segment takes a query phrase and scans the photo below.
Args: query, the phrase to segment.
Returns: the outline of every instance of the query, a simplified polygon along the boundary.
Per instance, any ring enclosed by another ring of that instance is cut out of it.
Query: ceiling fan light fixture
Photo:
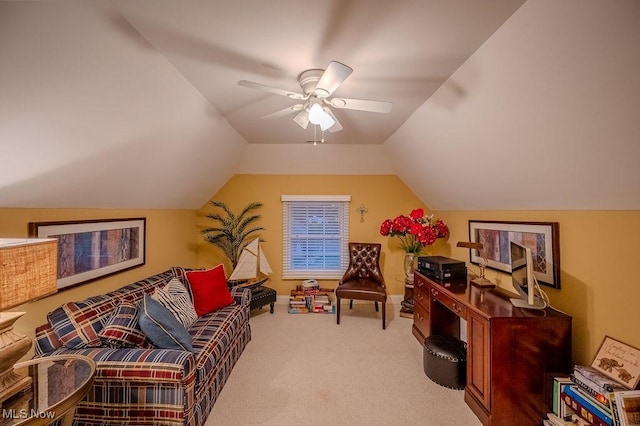
[[[308,111],[303,109],[303,110],[298,113],[294,118],[294,122],[295,122],[301,127],[304,129],[307,129],[309,122],[309,116]]]
[[[353,71],[353,69],[337,61],[331,61],[326,69],[309,69],[302,72],[298,75],[298,81],[303,93],[294,92],[254,82],[243,80],[238,82],[239,86],[265,91],[300,101],[296,104],[262,117],[266,119],[274,119],[298,112],[292,120],[306,131],[310,122],[324,131],[328,130],[333,133],[343,130],[343,126],[333,112],[333,108],[382,113],[389,113],[393,105],[389,102],[344,98],[330,98],[334,93],[349,76]]]
[[[309,120],[312,124],[319,125],[323,131],[331,128],[335,123],[335,121],[319,104],[315,103],[310,107],[308,116]]]
[[[323,109],[323,114],[324,112],[322,119],[320,123],[321,130],[323,131],[327,130],[332,127],[336,124],[336,122],[332,116]]]

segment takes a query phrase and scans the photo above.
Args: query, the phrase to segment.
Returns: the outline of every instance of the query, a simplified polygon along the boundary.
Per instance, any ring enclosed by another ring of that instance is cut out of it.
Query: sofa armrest
[[[249,306],[251,299],[251,290],[249,289],[238,287],[233,287],[230,291],[236,303],[242,306]]]
[[[83,355],[93,359],[96,364],[96,379],[107,379],[144,381],[157,382],[163,381],[170,382],[184,382],[195,374],[195,356],[190,352],[176,350],[148,348],[149,349],[127,348],[120,349],[106,348],[69,349],[62,348],[43,356],[74,354]]]
[[[194,415],[196,397],[195,393],[196,377],[195,356],[190,352],[161,349],[141,349],[135,348],[115,349],[107,348],[65,349],[61,348],[43,356],[54,355],[77,354],[91,357],[97,363],[93,386],[76,408],[75,421],[81,424],[98,424],[93,422],[97,421],[101,424],[121,424],[123,418],[129,418],[137,424],[190,424]],[[154,410],[153,407],[162,407],[162,410]]]

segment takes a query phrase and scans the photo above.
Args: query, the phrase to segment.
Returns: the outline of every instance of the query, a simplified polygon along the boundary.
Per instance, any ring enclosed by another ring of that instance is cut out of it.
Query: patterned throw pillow
[[[108,301],[108,296],[102,295],[89,298],[79,302],[68,302],[47,315],[48,321],[58,338],[66,348],[73,349],[82,349],[92,347],[100,347],[101,343],[98,334],[102,329],[109,315],[109,312],[115,308],[115,302]]]
[[[123,300],[117,307],[103,328],[98,335],[103,345],[113,348],[143,348],[148,346],[146,337],[138,325],[138,307],[134,304]]]
[[[117,307],[105,326],[99,334],[100,339],[104,345],[115,348],[136,347],[146,347],[146,336],[139,327],[138,322],[138,307],[131,302],[123,301]]]
[[[185,287],[189,293],[189,297],[193,303],[193,296],[190,289],[188,280],[186,276],[187,271],[185,268],[181,267],[171,267],[171,270],[174,278],[177,278]]]
[[[195,310],[188,291],[179,279],[173,278],[165,287],[156,289],[152,297],[159,302],[173,314],[184,327],[188,329],[198,318],[198,316]]]
[[[139,322],[140,327],[149,340],[157,347],[165,349],[172,349],[183,350],[193,352],[193,345],[191,336],[184,326],[179,322],[173,314],[157,301],[148,295],[145,295],[140,309]]]

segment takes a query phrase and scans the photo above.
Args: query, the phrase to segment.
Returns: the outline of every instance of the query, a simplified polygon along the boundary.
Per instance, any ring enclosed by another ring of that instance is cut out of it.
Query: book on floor
[[[611,411],[605,406],[594,399],[589,397],[584,393],[579,391],[577,385],[571,385],[564,387],[562,394],[563,401],[568,407],[572,409],[575,414],[586,420],[595,426],[613,426],[613,417]]]

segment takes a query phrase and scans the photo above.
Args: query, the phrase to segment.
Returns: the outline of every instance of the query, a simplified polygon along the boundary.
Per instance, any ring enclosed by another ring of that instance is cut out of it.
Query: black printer
[[[465,262],[454,259],[441,256],[420,256],[418,259],[418,263],[417,267],[418,271],[429,278],[441,281],[466,280],[467,276],[467,271]]]

